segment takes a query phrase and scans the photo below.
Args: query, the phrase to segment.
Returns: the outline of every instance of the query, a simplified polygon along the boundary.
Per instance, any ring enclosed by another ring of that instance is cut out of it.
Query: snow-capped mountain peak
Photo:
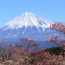
[[[13,29],[14,28],[18,29],[19,28],[26,27],[24,28],[35,26],[39,31],[39,27],[41,27],[44,31],[44,28],[51,26],[50,25],[49,21],[45,19],[43,19],[34,14],[30,12],[26,12],[22,14],[23,15],[18,16],[12,20],[5,24],[7,30],[7,28],[9,28]]]

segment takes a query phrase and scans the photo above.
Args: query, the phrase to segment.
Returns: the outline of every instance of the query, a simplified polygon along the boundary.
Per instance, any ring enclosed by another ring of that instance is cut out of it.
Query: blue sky
[[[37,15],[42,17],[43,18],[47,19],[51,21],[60,21],[65,22],[65,0],[0,0],[0,24],[4,24],[10,20],[11,20],[22,13],[27,11],[35,13]]]

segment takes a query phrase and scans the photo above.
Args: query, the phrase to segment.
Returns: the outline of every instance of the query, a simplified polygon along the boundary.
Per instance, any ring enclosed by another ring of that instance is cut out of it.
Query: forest
[[[41,48],[39,44],[38,45],[38,41],[37,43],[36,41],[25,38],[21,38],[19,39],[22,43],[22,40],[24,45],[11,45],[7,46],[4,41],[0,41],[0,65],[65,65],[65,40],[64,39],[60,39],[60,37],[58,36],[52,36],[50,37],[46,40],[47,45],[49,42],[53,42],[53,44],[61,43],[62,44],[57,46],[59,47],[54,47],[46,49]],[[50,29],[54,29],[58,31],[63,34],[65,34],[65,25],[64,25],[61,23],[56,23],[56,22],[50,26]]]

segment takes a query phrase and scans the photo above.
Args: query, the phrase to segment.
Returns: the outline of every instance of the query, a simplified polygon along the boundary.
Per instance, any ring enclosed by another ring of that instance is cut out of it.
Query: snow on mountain
[[[26,27],[24,28],[27,29],[27,27],[31,27],[31,29],[34,25],[38,30],[40,30],[39,27],[40,27],[44,30],[46,28],[50,26],[50,21],[45,19],[43,19],[40,17],[39,17],[33,13],[29,12],[26,12],[24,13],[20,16],[18,16],[4,25],[3,27],[6,29],[11,28],[12,29],[16,28],[15,29]]]
[[[0,39],[1,39],[5,38],[3,39],[9,38],[7,39],[11,38],[9,39],[14,38],[18,38],[22,37],[23,38],[27,38],[35,40],[44,40],[42,39],[46,40],[44,39],[48,38],[48,36],[52,35],[50,34],[54,35],[52,34],[56,35],[58,34],[53,34],[56,32],[52,30],[50,30],[49,26],[50,28],[50,25],[52,22],[48,20],[44,19],[40,17],[39,17],[33,13],[29,12],[26,12],[21,15],[16,17],[12,20],[8,22],[4,25],[0,27]]]

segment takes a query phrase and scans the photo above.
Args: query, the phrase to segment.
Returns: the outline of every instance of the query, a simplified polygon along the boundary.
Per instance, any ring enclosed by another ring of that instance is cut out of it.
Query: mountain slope
[[[37,16],[37,15],[34,14],[29,12],[26,12],[22,14],[22,15],[15,18],[7,23],[1,27],[0,26],[1,34],[0,32],[2,38],[4,35],[4,38],[9,38],[14,37],[12,38],[17,37],[24,37],[33,39],[37,40],[35,39],[40,37],[42,38],[43,35],[42,35],[45,29],[49,28],[50,27],[50,23],[48,22],[51,22],[45,19],[41,19],[43,18]],[[5,33],[4,34],[4,32],[5,32]]]
[[[60,36],[61,38],[65,38],[63,37],[65,36],[58,31],[54,29],[50,29],[50,25],[54,22],[49,21],[45,19],[41,19],[43,18],[37,16],[37,15],[34,14],[29,12],[26,12],[24,13],[20,16],[18,16],[4,25],[0,27],[0,40],[3,40],[9,43],[19,43],[19,39],[22,38],[26,38],[37,41],[46,41],[49,37],[54,36]],[[42,43],[45,44],[45,43],[46,42]]]

